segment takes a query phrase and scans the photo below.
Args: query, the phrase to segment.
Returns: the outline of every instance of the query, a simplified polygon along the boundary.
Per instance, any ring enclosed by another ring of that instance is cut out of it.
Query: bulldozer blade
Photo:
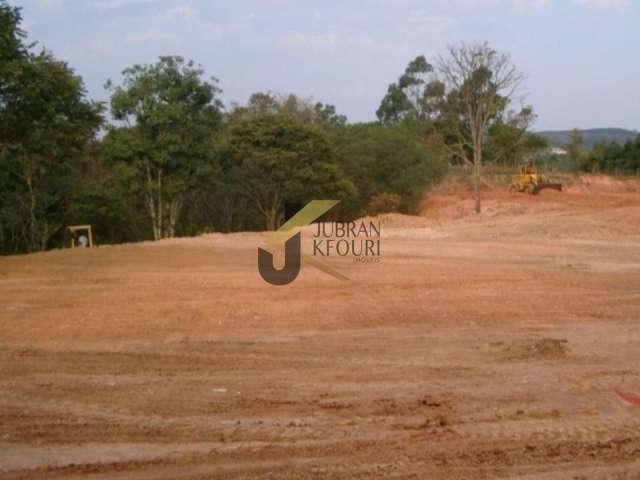
[[[563,185],[559,183],[548,183],[546,184],[541,184],[537,185],[533,193],[536,194],[542,190],[545,189],[554,189],[558,191],[562,192],[563,188]]]

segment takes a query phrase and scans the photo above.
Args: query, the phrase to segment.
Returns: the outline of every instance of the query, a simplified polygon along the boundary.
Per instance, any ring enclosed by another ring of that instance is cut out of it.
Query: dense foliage
[[[538,164],[558,170],[577,173],[581,172],[610,174],[617,175],[640,175],[640,133],[622,142],[617,139],[613,141],[602,141],[595,143],[592,148],[587,145],[587,132],[575,129],[566,136],[566,143],[561,146],[565,154],[557,155],[551,155],[547,152],[540,152],[537,159]]]
[[[86,99],[82,81],[66,63],[58,60],[47,50],[36,51],[23,43],[24,35],[20,28],[20,11],[2,2],[0,6],[0,59],[0,160],[1,164],[0,185],[2,202],[0,206],[0,249],[5,252],[45,250],[52,244],[53,239],[62,235],[66,212],[72,191],[71,175],[75,162],[84,155],[86,148],[102,122],[101,106]]]
[[[408,123],[391,126],[386,126],[379,124],[362,124],[350,125],[337,132],[335,142],[339,162],[348,178],[352,178],[357,190],[343,202],[342,210],[345,214],[352,217],[367,213],[376,213],[376,208],[368,212],[367,207],[371,200],[381,194],[394,195],[399,199],[398,210],[407,213],[414,213],[425,190],[442,178],[448,167],[445,152],[436,146],[427,144],[414,125]]]
[[[640,134],[633,140],[628,140],[622,145],[613,142],[596,144],[594,148],[589,152],[584,153],[581,162],[581,169],[585,171],[592,172],[619,174],[627,174],[640,175]]]
[[[274,115],[266,114],[247,119],[243,119],[231,126],[228,140],[232,165],[232,180],[240,192],[247,197],[264,217],[266,229],[274,230],[283,223],[285,211],[285,203],[305,204],[316,198],[341,199],[352,190],[351,183],[345,179],[340,167],[335,160],[331,145],[326,135],[319,129],[302,123],[289,116],[281,114]]]

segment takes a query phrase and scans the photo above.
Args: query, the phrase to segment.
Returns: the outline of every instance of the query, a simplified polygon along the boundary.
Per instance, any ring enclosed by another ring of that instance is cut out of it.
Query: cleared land
[[[383,262],[364,266],[336,258],[330,263],[352,279],[345,284],[307,267],[289,287],[270,287],[259,278],[256,267],[256,248],[264,239],[262,234],[207,235],[203,237],[79,251],[59,251],[0,259],[0,478],[88,479],[321,478],[426,478],[433,479],[513,477],[531,479],[640,478],[640,407],[622,399],[615,391],[640,394],[640,192],[638,182],[589,177],[563,193],[543,192],[538,198],[488,191],[484,215],[473,217],[469,195],[441,192],[429,197],[422,217],[386,216],[383,221]]]

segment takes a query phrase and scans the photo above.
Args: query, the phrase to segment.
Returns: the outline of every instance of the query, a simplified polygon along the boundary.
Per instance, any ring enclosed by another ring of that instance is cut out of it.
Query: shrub
[[[375,216],[381,214],[399,211],[402,203],[402,199],[400,195],[391,193],[385,193],[387,192],[375,195],[370,199],[366,208],[366,215]]]

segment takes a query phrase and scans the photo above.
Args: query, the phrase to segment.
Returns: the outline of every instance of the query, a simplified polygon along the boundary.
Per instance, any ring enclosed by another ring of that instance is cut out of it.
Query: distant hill
[[[580,130],[584,138],[585,147],[591,148],[596,144],[603,141],[609,143],[613,142],[623,144],[628,140],[634,140],[640,133],[640,132],[631,130],[615,128],[599,128],[595,129],[590,129]],[[562,131],[544,131],[536,132],[536,134],[541,136],[547,140],[551,146],[561,147],[569,143],[572,132],[572,130],[564,130]]]

